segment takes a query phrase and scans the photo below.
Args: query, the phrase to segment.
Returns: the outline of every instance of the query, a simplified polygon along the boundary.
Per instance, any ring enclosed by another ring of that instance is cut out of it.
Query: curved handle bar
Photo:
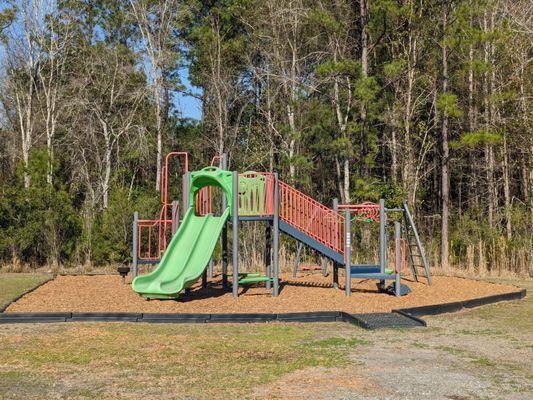
[[[214,166],[208,166],[203,168],[202,167],[201,171],[214,171],[219,169],[218,167]]]

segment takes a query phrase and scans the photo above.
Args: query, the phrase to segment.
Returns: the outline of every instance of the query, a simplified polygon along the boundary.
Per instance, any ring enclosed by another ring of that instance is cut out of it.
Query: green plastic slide
[[[178,297],[179,292],[195,283],[201,276],[209,261],[223,227],[229,215],[228,207],[220,217],[215,217],[211,214],[204,216],[195,215],[194,209],[190,208],[186,214],[182,223],[171,241],[156,270],[149,274],[136,277],[132,284],[133,290],[146,298],[153,299],[166,299]]]
[[[156,270],[149,274],[136,277],[132,284],[133,290],[146,298],[153,299],[163,299],[176,298],[181,290],[188,288],[198,280],[208,264],[222,230],[229,217],[232,206],[232,173],[213,167],[207,167],[199,171],[191,172],[190,177],[190,190],[189,207],[178,230],[168,246]],[[210,214],[203,216],[195,215],[194,200],[199,190],[207,186],[219,186],[224,192],[227,199],[227,207],[221,215],[217,217]]]

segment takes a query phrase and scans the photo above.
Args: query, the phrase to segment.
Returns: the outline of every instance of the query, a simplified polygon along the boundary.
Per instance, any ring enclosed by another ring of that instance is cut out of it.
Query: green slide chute
[[[132,284],[133,290],[144,297],[152,299],[165,299],[178,297],[179,292],[195,283],[200,277],[208,264],[222,230],[230,215],[232,195],[232,173],[215,168],[209,167],[199,171],[191,173],[190,192],[190,206],[178,230],[172,239],[157,268],[152,273],[135,278]],[[228,200],[228,206],[219,217],[210,214],[203,216],[195,215],[194,202],[195,195],[204,186],[217,186],[222,188]]]

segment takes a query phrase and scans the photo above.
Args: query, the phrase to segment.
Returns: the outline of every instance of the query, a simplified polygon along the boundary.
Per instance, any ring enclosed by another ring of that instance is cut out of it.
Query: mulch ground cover
[[[302,273],[295,279],[291,279],[289,275],[281,275],[281,294],[276,298],[272,297],[270,292],[263,287],[240,287],[238,299],[231,296],[231,286],[227,289],[222,288],[221,276],[217,276],[208,282],[208,289],[202,289],[200,281],[192,287],[190,294],[181,296],[176,300],[154,300],[148,301],[133,292],[129,283],[123,284],[119,275],[73,276],[59,276],[13,303],[6,309],[5,313],[16,312],[127,312],[150,313],[274,313],[328,311],[342,311],[354,313],[389,312],[393,309],[413,307],[468,300],[492,295],[521,291],[518,287],[454,277],[434,276],[431,287],[423,282],[404,281],[413,292],[401,298],[378,292],[375,280],[352,281],[352,296],[346,297],[342,288],[335,290],[331,284],[331,277],[323,277],[318,273]]]

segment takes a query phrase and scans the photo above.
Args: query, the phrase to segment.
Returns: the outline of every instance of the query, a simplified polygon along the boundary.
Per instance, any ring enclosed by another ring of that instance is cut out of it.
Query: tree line
[[[530,273],[533,217],[532,197],[531,56],[533,32],[529,2],[524,0],[127,0],[7,0],[0,10],[0,32],[2,44],[0,145],[0,258],[4,263],[51,264],[103,264],[127,261],[130,256],[131,218],[134,209],[147,216],[157,213],[162,159],[168,150],[190,151],[196,166],[206,165],[214,154],[228,153],[230,168],[242,170],[276,170],[287,181],[328,205],[335,196],[343,203],[374,201],[383,196],[391,206],[406,200],[415,212],[434,263],[470,269],[472,273],[503,272]],[[195,96],[202,107],[200,121],[183,118],[176,105],[177,94]],[[180,81],[187,69],[190,86]]]

